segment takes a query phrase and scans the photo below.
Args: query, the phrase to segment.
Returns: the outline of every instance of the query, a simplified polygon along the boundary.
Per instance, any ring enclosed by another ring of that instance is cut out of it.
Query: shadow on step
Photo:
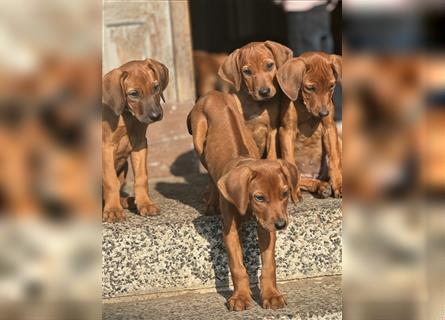
[[[193,150],[191,150],[178,156],[172,164],[170,168],[170,173],[174,176],[184,178],[185,182],[160,182],[156,183],[155,189],[166,198],[173,199],[193,208],[202,214],[204,209],[204,201],[207,188],[208,180],[207,174],[198,174],[198,161]]]
[[[232,292],[227,290],[229,288],[230,280],[229,264],[223,241],[222,220],[220,216],[206,216],[202,215],[192,221],[196,230],[208,242],[209,258],[212,264],[213,272],[209,277],[214,279],[214,286],[220,295],[227,299],[231,296]],[[257,274],[260,267],[260,254],[257,242],[256,223],[251,220],[244,222],[241,228],[241,237],[243,252],[243,261],[248,273],[251,284],[256,284],[258,280]],[[194,276],[199,278],[204,276],[200,272],[208,273],[211,270],[199,270]],[[257,302],[259,295],[259,289],[253,289],[254,298]]]
[[[175,200],[195,209],[201,214],[205,213],[204,212],[205,206],[205,196],[207,188],[208,179],[207,175],[203,174],[197,175],[185,177],[185,182],[157,182],[155,186],[156,191],[157,191],[166,198]]]
[[[201,270],[208,274],[214,279],[214,286],[220,295],[227,299],[231,293],[227,291],[229,284],[229,270],[227,256],[223,242],[222,229],[222,221],[220,216],[200,216],[192,221],[196,230],[208,243],[209,258],[212,265],[213,273],[209,270]],[[197,272],[194,276],[199,278],[203,276],[198,269]]]

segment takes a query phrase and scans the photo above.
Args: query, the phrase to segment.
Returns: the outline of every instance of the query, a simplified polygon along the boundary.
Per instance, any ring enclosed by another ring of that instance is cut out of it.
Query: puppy
[[[336,82],[341,80],[342,60],[340,56],[327,54],[322,52],[306,52],[299,57],[288,61],[279,69],[277,75],[278,81],[283,91],[294,104],[297,116],[297,125],[296,132],[291,138],[295,146],[294,153],[290,152],[283,158],[292,163],[296,163],[301,173],[302,177],[300,184],[301,188],[317,194],[322,197],[328,197],[333,193],[335,197],[342,197],[342,168],[340,144],[334,119],[334,108],[332,97]],[[322,175],[326,165],[330,180],[330,184],[320,179],[328,179]]]
[[[220,77],[234,86],[236,91],[234,98],[243,115],[247,126],[252,132],[261,157],[271,159],[277,159],[277,141],[279,137],[280,148],[287,150],[293,147],[291,143],[292,127],[294,121],[292,112],[289,108],[289,102],[282,93],[276,79],[277,70],[287,61],[292,58],[292,50],[278,43],[271,41],[264,42],[254,42],[236,50],[228,56],[219,70]],[[284,114],[288,115],[285,119]]]
[[[159,212],[159,208],[150,198],[148,193],[147,158],[147,147],[146,132],[148,124],[162,120],[163,112],[160,102],[169,80],[168,69],[160,62],[150,59],[145,60],[131,61],[111,71],[104,76],[103,83],[102,147],[103,175],[103,195],[104,199],[103,220],[111,222],[125,219],[124,208],[120,201],[120,188],[124,182],[128,167],[127,158],[131,158],[135,181],[134,188],[136,206],[140,214],[144,216],[153,215]]]
[[[234,292],[228,301],[229,310],[244,310],[252,306],[252,300],[248,277],[243,261],[239,232],[242,216],[253,215],[258,223],[258,236],[262,262],[262,268],[260,289],[263,307],[276,309],[284,307],[286,301],[276,286],[276,273],[275,254],[276,230],[283,230],[288,224],[287,204],[298,184],[299,177],[296,166],[283,160],[260,160],[260,155],[251,131],[245,127],[243,117],[236,106],[235,97],[214,91],[199,100],[188,116],[188,128],[193,137],[195,150],[201,161],[208,171],[212,181],[217,186],[219,193],[219,203],[223,220],[224,243],[227,251],[234,288]]]
[[[230,84],[223,80],[218,76],[218,72],[219,68],[222,64],[228,55],[229,54],[223,53],[210,53],[205,51],[199,50],[195,50],[193,53],[193,57],[195,77],[196,91],[198,97],[204,96],[207,93],[213,90],[229,93],[229,92],[233,92],[234,88]]]

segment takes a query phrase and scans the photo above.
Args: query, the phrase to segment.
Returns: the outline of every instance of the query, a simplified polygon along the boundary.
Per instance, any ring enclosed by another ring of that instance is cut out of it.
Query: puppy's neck
[[[242,104],[249,103],[254,103],[256,102],[252,97],[248,91],[247,87],[246,86],[243,81],[241,88],[236,94]]]
[[[236,93],[235,93],[243,106],[248,105],[255,104],[260,107],[264,107],[264,108],[272,104],[277,100],[280,95],[280,90],[277,90],[276,94],[272,97],[264,100],[259,101],[254,99],[249,92],[247,87],[244,82],[242,82],[240,91]]]
[[[296,108],[298,116],[298,123],[309,122],[309,123],[313,123],[315,124],[320,122],[321,118],[316,117],[310,112],[303,99],[302,94],[301,92],[300,92],[296,101],[294,101],[294,104]]]

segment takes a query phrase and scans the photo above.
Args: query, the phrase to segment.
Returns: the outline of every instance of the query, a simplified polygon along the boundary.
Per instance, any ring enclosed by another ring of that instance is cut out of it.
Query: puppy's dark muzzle
[[[271,91],[270,88],[261,88],[258,93],[259,93],[260,96],[264,98],[269,97]]]
[[[162,120],[163,116],[163,111],[160,105],[155,105],[145,109],[140,121],[146,123],[153,123]]]
[[[154,122],[162,120],[163,116],[163,112],[161,111],[152,111],[150,112],[149,112],[148,116],[152,122]]]
[[[285,228],[287,224],[285,220],[283,219],[279,219],[275,221],[274,225],[277,230],[283,230]]]
[[[319,112],[319,116],[322,118],[323,118],[329,115],[329,110],[326,108],[321,108],[323,109]]]

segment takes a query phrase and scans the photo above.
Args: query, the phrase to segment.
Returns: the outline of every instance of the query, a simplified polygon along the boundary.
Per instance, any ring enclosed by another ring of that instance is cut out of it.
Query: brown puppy
[[[342,197],[341,150],[334,117],[334,106],[332,100],[333,91],[337,81],[341,80],[342,60],[340,56],[317,52],[306,52],[299,57],[288,61],[278,70],[277,78],[283,91],[294,103],[297,113],[297,134],[292,137],[295,142],[295,153],[285,154],[284,159],[297,164],[302,176],[300,184],[302,188],[324,197],[331,196],[331,186],[335,197]],[[330,184],[320,180],[325,154],[327,158],[328,173],[330,178]]]
[[[163,97],[162,93],[168,85],[168,70],[163,64],[151,59],[131,61],[107,73],[103,79],[103,104],[102,127],[103,193],[104,202],[103,215],[103,221],[113,221],[125,219],[123,206],[120,201],[120,189],[125,179],[128,166],[127,159],[131,157],[135,183],[134,187],[136,207],[142,216],[153,215],[159,212],[159,208],[150,198],[148,193],[147,158],[147,147],[146,132],[148,124],[162,119],[163,113],[160,102]]]
[[[262,158],[274,159],[278,158],[276,141],[279,134],[280,148],[288,149],[292,147],[290,135],[293,134],[287,129],[295,120],[287,110],[290,105],[288,99],[283,99],[283,95],[276,80],[277,70],[288,60],[292,58],[292,50],[278,43],[271,41],[265,42],[254,42],[236,50],[228,56],[218,72],[222,79],[232,84],[237,91],[234,95],[237,105],[241,108],[247,127],[253,132],[254,138]],[[287,119],[282,115],[288,114]]]
[[[195,77],[196,91],[198,97],[204,96],[207,93],[213,90],[229,93],[234,91],[234,88],[230,84],[223,80],[218,76],[218,71],[221,66],[228,55],[227,53],[210,53],[205,51],[199,50],[195,50],[193,53],[193,57]]]
[[[276,230],[284,229],[288,224],[287,206],[289,198],[297,187],[299,177],[296,166],[282,160],[259,160],[259,153],[251,132],[245,126],[242,116],[235,105],[235,100],[232,96],[214,91],[199,100],[190,113],[188,119],[189,130],[193,135],[195,150],[203,164],[207,169],[214,184],[216,184],[221,195],[219,200],[223,221],[224,243],[228,254],[229,262],[234,288],[234,292],[228,301],[229,310],[243,310],[252,306],[251,290],[249,284],[248,275],[244,266],[239,234],[241,218],[247,214],[252,214],[258,222],[258,236],[262,262],[262,268],[260,289],[263,308],[283,308],[286,302],[276,285],[276,273],[275,254]]]

